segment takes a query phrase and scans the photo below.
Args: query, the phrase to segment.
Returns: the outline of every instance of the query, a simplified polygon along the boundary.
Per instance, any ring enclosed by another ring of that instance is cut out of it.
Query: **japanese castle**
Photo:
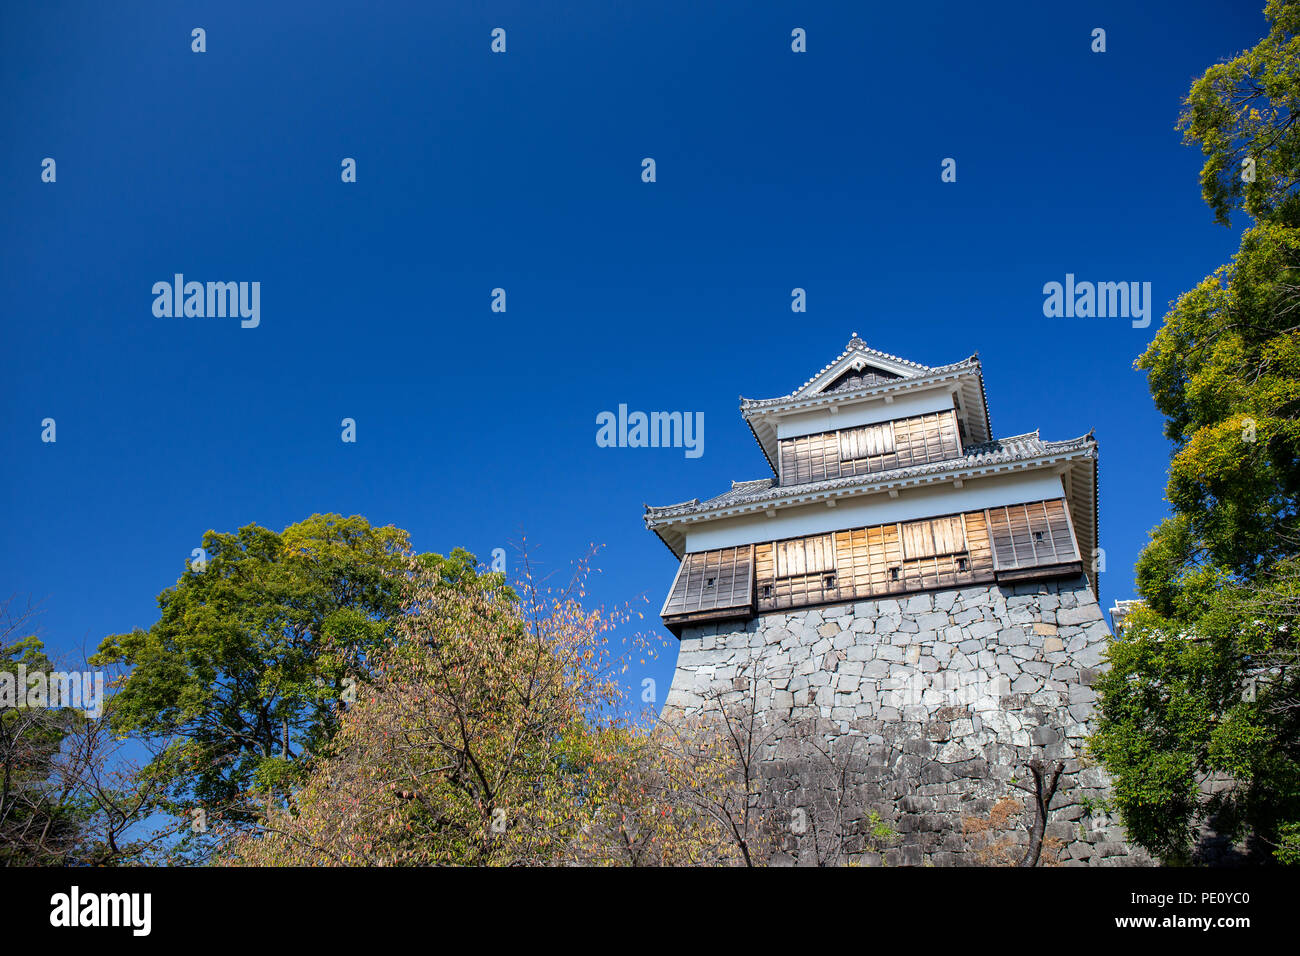
[[[660,614],[679,641],[677,665],[660,720],[672,722],[750,713],[762,723],[761,799],[784,812],[826,806],[823,772],[828,753],[858,761],[852,798],[896,827],[900,843],[884,855],[889,863],[946,865],[980,862],[964,830],[968,815],[987,813],[999,798],[1021,799],[1013,783],[1036,760],[1060,761],[1059,817],[1048,825],[1064,865],[1148,863],[1114,820],[1082,808],[1104,806],[1111,793],[1108,775],[1084,759],[1097,699],[1094,685],[1106,666],[1111,637],[1098,602],[1097,446],[1092,436],[1048,442],[1035,433],[994,438],[978,356],[933,368],[874,350],[854,335],[841,355],[787,396],[741,400],[741,411],[772,474],[737,483],[717,497],[646,509],[645,521],[680,561]],[[797,857],[818,852],[808,832],[791,837]]]
[[[718,496],[646,509],[645,521],[681,562],[660,615],[678,638],[685,627],[706,623],[741,622],[772,612],[983,584],[1005,584],[1084,577],[1097,600],[1097,446],[1091,434],[1063,441],[1046,441],[1036,432],[994,439],[978,354],[949,365],[929,367],[872,349],[854,334],[842,353],[790,394],[768,399],[742,399],[740,410],[773,474],[737,483]]]

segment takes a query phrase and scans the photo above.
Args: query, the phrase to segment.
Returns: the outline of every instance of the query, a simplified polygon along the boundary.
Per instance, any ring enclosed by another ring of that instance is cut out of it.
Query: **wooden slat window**
[[[875,424],[780,440],[779,445],[779,462],[782,485],[791,485],[851,476],[878,473],[904,467],[961,457],[962,447],[956,415],[952,409]]]
[[[752,607],[753,579],[753,545],[688,554],[684,557],[672,589],[661,613],[665,616],[688,614],[702,611]]]
[[[902,526],[905,558],[909,560],[957,553],[966,551],[965,533],[961,515],[906,523]]]
[[[776,542],[776,577],[781,578],[822,573],[835,570],[835,553],[831,534]]]
[[[841,462],[845,462],[893,453],[895,446],[893,423],[886,423],[843,430],[839,431],[839,457]]]
[[[949,459],[959,457],[962,451],[955,412],[947,410],[942,412],[899,420],[895,429],[897,463],[900,467]]]
[[[1005,571],[1020,575],[1019,568],[1063,566],[1077,561],[1064,500],[1057,500],[971,512],[938,518],[845,530],[833,533],[834,567],[816,559],[826,552],[818,550],[810,562],[806,545],[800,566],[796,540],[761,544],[755,548],[755,580],[757,611],[763,612],[831,602],[901,594],[922,590],[993,582]],[[1007,564],[1014,548],[1024,564]],[[803,569],[805,574],[778,574],[778,563],[784,571]]]
[[[1027,504],[991,508],[986,511],[996,568],[1000,571],[1072,563],[1080,560],[1077,551],[1064,499],[1056,499]]]

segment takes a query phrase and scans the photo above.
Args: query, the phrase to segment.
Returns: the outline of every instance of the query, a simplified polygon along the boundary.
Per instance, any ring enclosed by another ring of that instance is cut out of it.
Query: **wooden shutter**
[[[839,432],[840,442],[840,457],[841,461],[850,461],[860,457],[858,453],[858,440],[860,429],[848,429]]]
[[[950,459],[960,456],[961,446],[955,413],[950,410],[899,420],[897,424],[898,465],[919,464]]]
[[[965,533],[961,515],[906,523],[902,527],[904,547],[904,557],[908,560],[962,552],[966,551]]]
[[[987,509],[990,535],[996,567],[998,571],[1071,563],[1079,560],[1064,499],[1046,501]]]
[[[902,525],[902,532],[904,547],[904,557],[910,559],[923,557],[933,554],[933,537],[930,531],[928,522],[911,522]]]
[[[685,556],[661,614],[666,617],[703,611],[750,607],[752,603],[753,581],[753,545],[736,547],[689,554]]]
[[[936,554],[951,554],[967,551],[964,527],[960,515],[936,519],[930,521],[934,537]]]
[[[775,544],[776,558],[776,576],[780,578],[821,573],[827,571],[834,570],[835,564],[833,539],[831,535],[821,535],[812,537],[779,542]]]
[[[868,456],[874,456],[892,453],[895,448],[892,422],[868,428]]]
[[[892,421],[877,425],[872,425],[840,431],[840,461],[848,461],[893,453],[895,445]]]

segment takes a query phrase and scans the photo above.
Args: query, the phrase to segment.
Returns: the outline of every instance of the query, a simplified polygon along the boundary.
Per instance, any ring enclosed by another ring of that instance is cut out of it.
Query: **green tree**
[[[1138,568],[1145,595],[1163,612],[1172,612],[1164,589],[1186,566],[1210,564],[1245,581],[1295,551],[1297,494],[1300,490],[1300,347],[1299,327],[1300,230],[1284,223],[1263,222],[1246,231],[1235,259],[1180,298],[1136,367],[1146,371],[1157,408],[1166,416],[1166,434],[1174,444],[1167,494],[1175,515]]]
[[[1300,467],[1300,210],[1294,188],[1300,173],[1300,141],[1294,128],[1300,75],[1300,2],[1272,0],[1266,10],[1272,30],[1255,48],[1209,70],[1192,86],[1179,124],[1207,156],[1201,178],[1205,199],[1223,224],[1238,205],[1258,220],[1245,231],[1235,259],[1180,297],[1136,367],[1144,370],[1173,448],[1167,491],[1173,514],[1156,528],[1136,567],[1138,590],[1146,602],[1111,648],[1111,670],[1100,680],[1100,719],[1092,747],[1116,778],[1116,801],[1132,839],[1170,860],[1188,858],[1197,824],[1210,816],[1221,831],[1265,845],[1281,860],[1294,860],[1300,819],[1300,698],[1296,669],[1296,616],[1300,608],[1300,528],[1296,522]],[[1211,777],[1225,785],[1206,798],[1201,784]]]
[[[395,633],[414,568],[421,567],[463,588],[505,589],[501,575],[477,575],[473,556],[459,549],[450,556],[412,555],[407,533],[392,526],[375,527],[360,516],[314,515],[278,533],[251,523],[231,535],[210,531],[202,538],[206,561],[190,563],[175,586],[159,595],[160,619],[151,627],[105,638],[95,660],[100,664],[120,663],[131,667],[112,710],[115,730],[161,743],[161,750],[145,771],[167,791],[167,808],[180,816],[199,806],[214,820],[237,826],[252,823],[295,785],[304,756],[317,752],[334,733],[345,705],[370,675],[369,656]]]
[[[54,668],[39,638],[30,635],[12,643],[0,642],[0,680],[6,692],[0,699],[0,866],[21,865],[57,865],[65,863],[75,854],[88,813],[86,807],[58,779],[58,761],[65,738],[84,717],[72,710],[25,706],[27,687],[18,683],[19,674],[49,673]]]
[[[1186,143],[1200,146],[1206,159],[1200,175],[1203,195],[1219,223],[1227,225],[1235,206],[1260,219],[1280,215],[1293,219],[1300,164],[1300,129],[1295,125],[1300,101],[1300,8],[1293,0],[1269,0],[1265,12],[1271,31],[1255,47],[1207,70],[1192,86],[1179,121]]]
[[[124,755],[125,744],[113,735],[104,716],[114,699],[100,695],[98,687],[73,702],[87,710],[74,709],[62,696],[76,681],[84,692],[80,671],[56,667],[41,641],[27,626],[33,610],[17,610],[14,601],[0,602],[0,865],[109,865],[148,861],[156,856],[155,850],[166,834],[142,825],[154,808],[155,790],[138,779],[135,764]],[[105,691],[112,675],[101,675]]]

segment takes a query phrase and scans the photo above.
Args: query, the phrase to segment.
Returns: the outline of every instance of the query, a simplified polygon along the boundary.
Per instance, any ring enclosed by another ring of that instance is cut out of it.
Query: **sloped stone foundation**
[[[833,824],[853,859],[894,864],[945,865],[984,862],[968,823],[987,816],[1003,797],[1031,803],[1011,782],[1026,782],[1031,758],[1065,767],[1048,819],[1051,855],[1065,865],[1133,865],[1151,862],[1144,853],[1129,846],[1106,806],[1109,778],[1083,751],[1096,700],[1093,688],[1111,635],[1085,578],[1005,587],[981,586],[762,615],[743,624],[686,627],[682,635],[677,669],[665,708],[665,718],[698,716],[717,706],[753,710],[768,729],[760,766],[766,801],[794,821],[783,838],[791,863],[818,860]],[[1003,842],[1028,844],[1029,809],[1005,829]],[[859,819],[863,812],[878,814],[876,829]]]

